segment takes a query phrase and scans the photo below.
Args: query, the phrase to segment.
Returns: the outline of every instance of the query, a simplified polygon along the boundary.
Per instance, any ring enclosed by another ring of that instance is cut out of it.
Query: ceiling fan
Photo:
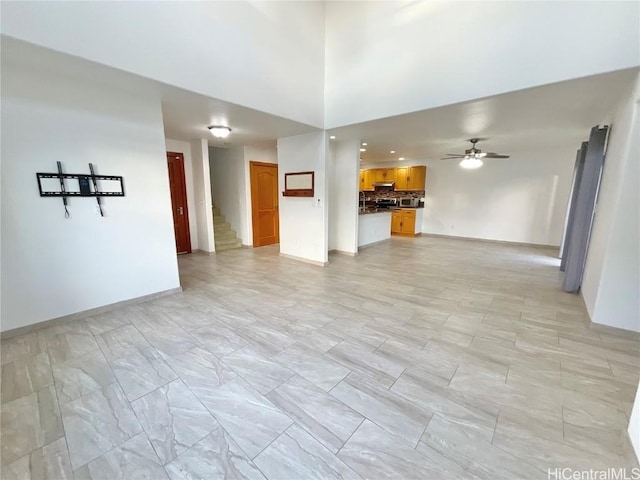
[[[472,148],[465,150],[464,154],[446,154],[447,156],[442,158],[443,160],[452,159],[462,159],[460,166],[467,169],[473,169],[481,167],[483,164],[483,159],[492,159],[497,158],[499,159],[510,158],[509,155],[504,155],[491,152],[482,152],[480,149],[476,148],[476,144],[480,141],[486,140],[486,138],[474,138],[467,140],[472,143]]]

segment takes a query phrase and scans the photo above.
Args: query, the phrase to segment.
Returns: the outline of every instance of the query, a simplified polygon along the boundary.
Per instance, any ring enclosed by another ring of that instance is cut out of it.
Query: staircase
[[[235,231],[231,229],[231,225],[227,222],[217,206],[213,205],[213,210],[214,233],[215,241],[215,248],[216,252],[234,249],[241,248],[242,244],[240,239],[238,239]]]

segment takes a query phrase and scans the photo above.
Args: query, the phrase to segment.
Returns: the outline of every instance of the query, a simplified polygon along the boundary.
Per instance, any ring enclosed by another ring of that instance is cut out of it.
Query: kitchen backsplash
[[[390,191],[385,191],[365,192],[367,202],[368,201],[375,201],[376,199],[391,198],[404,198],[408,197],[413,198],[423,198],[425,195],[425,191]]]

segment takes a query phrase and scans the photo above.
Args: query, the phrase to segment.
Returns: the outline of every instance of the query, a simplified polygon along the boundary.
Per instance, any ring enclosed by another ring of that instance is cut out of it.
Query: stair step
[[[235,239],[238,237],[237,236],[236,232],[230,229],[221,231],[220,231],[216,229],[214,231],[214,236],[216,241],[219,240]]]
[[[242,242],[238,239],[235,240],[237,241],[230,242],[226,242],[218,243],[220,242],[215,242],[215,248],[217,252],[222,251],[239,248],[243,247],[242,246]]]
[[[225,222],[224,223],[214,224],[214,232],[218,232],[218,231],[222,232],[225,231],[229,231],[231,230],[231,226],[229,223]]]
[[[226,221],[226,219],[222,216],[214,216],[213,218],[214,224],[225,223]]]

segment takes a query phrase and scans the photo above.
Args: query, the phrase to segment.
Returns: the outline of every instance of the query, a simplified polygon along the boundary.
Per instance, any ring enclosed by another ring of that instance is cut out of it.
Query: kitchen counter
[[[369,213],[362,213],[359,215],[358,228],[358,246],[363,247],[383,242],[389,240],[391,236],[391,211],[387,209]]]

